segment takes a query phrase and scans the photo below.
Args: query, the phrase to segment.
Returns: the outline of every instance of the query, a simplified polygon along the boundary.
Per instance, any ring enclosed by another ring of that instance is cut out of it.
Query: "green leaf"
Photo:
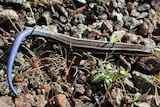
[[[125,75],[126,74],[126,70],[121,66],[119,68],[121,74]]]
[[[101,63],[100,66],[99,71],[103,73],[105,73],[105,70],[103,65]]]
[[[110,43],[114,43],[120,41],[121,41],[122,37],[126,34],[126,32],[122,30],[120,31],[114,31],[111,36],[110,39]]]
[[[156,74],[155,73],[155,77],[159,79],[160,79],[160,72]]]
[[[102,73],[103,74],[100,74],[94,77],[92,81],[93,83],[97,83],[101,81],[104,81],[105,77],[106,76]]]

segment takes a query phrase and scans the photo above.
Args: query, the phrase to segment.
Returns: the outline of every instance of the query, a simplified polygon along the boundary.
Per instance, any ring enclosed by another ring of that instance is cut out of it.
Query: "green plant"
[[[108,68],[113,68],[111,69],[104,68],[104,65],[102,64],[100,64],[98,69],[97,69],[99,73],[95,76],[94,77],[92,80],[93,83],[97,83],[103,81],[107,87],[106,87],[107,89],[111,88],[113,83],[116,82],[123,84],[124,84],[124,81],[123,81],[126,77],[129,78],[132,76],[127,72],[129,71],[125,70],[121,65],[118,69],[114,69],[113,65],[110,63],[108,63],[108,66],[111,66]]]

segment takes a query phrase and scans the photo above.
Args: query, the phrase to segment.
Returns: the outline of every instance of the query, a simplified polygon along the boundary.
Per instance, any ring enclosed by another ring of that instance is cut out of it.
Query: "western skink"
[[[109,51],[113,51],[117,54],[126,54],[127,52],[127,55],[138,55],[145,56],[150,55],[152,54],[151,50],[142,45],[135,44],[121,43],[109,43],[105,41],[96,40],[92,40],[79,38],[71,37],[71,36],[59,33],[52,32],[47,30],[36,28],[31,28],[23,31],[18,34],[14,42],[8,59],[7,66],[7,80],[10,88],[13,92],[13,93],[17,95],[16,89],[15,89],[13,85],[11,76],[13,64],[17,54],[18,49],[21,43],[27,36],[31,35],[35,35],[39,36],[48,37],[52,38],[63,44],[71,46],[74,48],[81,49],[84,51],[84,49],[89,51],[98,53],[100,52],[104,53]]]

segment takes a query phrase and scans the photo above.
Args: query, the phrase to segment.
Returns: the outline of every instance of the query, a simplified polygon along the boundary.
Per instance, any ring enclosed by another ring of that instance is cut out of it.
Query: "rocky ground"
[[[160,0],[0,0],[0,88],[0,101],[1,107],[81,107],[156,107],[160,106],[160,56]],[[78,38],[82,38],[106,41],[111,42],[123,42],[131,44],[139,44],[144,45],[152,50],[155,56],[142,57],[138,56],[118,55],[112,55],[112,53],[107,53],[104,55],[97,55],[87,51],[81,52],[73,51],[72,49],[68,50],[59,43],[55,43],[52,39],[40,37],[30,37],[24,40],[20,48],[16,58],[12,75],[14,84],[19,96],[15,96],[11,91],[8,86],[6,78],[6,72],[7,59],[13,42],[17,34],[24,29],[29,27],[37,27],[65,34]]]

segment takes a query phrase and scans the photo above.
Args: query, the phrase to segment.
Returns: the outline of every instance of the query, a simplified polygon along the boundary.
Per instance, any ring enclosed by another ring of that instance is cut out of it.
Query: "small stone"
[[[76,26],[72,26],[71,29],[71,33],[73,34],[77,32],[78,32],[78,30]]]
[[[85,89],[83,85],[81,84],[75,84],[75,91],[79,94],[84,94],[85,93]]]
[[[125,9],[126,10],[122,10],[123,17],[124,16],[129,16],[130,15],[128,11]]]
[[[155,10],[158,10],[160,6],[160,1],[158,0],[151,0],[151,4]]]
[[[118,31],[123,29],[124,22],[122,21],[114,21],[113,24],[114,25],[113,28],[115,31]]]
[[[141,36],[146,36],[147,35],[149,31],[149,27],[147,23],[148,22],[143,22],[140,26],[139,24],[138,30],[138,34],[143,35]]]
[[[143,12],[137,16],[137,19],[140,19],[148,17],[148,12]]]
[[[92,69],[96,66],[97,62],[95,58],[88,58],[88,60],[82,60],[80,61],[80,65],[83,65],[84,67],[90,69],[88,68]]]
[[[74,19],[73,23],[76,24],[81,24],[85,23],[85,20],[86,16],[81,13],[78,13],[80,14],[76,14],[74,17]]]
[[[45,106],[47,103],[46,99],[45,101],[45,96],[43,95],[36,95],[34,99],[36,100],[34,101],[36,101],[34,105],[37,107],[45,107]]]
[[[114,8],[118,8],[123,9],[125,5],[125,1],[123,0],[118,1],[114,0],[111,1]]]
[[[139,102],[134,104],[136,105],[134,106],[141,107],[151,107],[150,104],[149,104],[146,102]]]
[[[153,35],[158,36],[160,36],[160,29],[154,29],[153,34]]]
[[[24,94],[15,99],[15,103],[16,107],[32,107],[34,104],[34,99],[33,95],[29,94]]]
[[[66,95],[62,94],[57,94],[55,97],[56,105],[59,107],[71,107],[66,97]]]
[[[91,57],[89,59],[88,57],[87,63],[88,63],[90,68],[94,69],[96,67],[97,61],[95,58]]]
[[[57,34],[58,30],[57,25],[55,24],[50,25],[46,26],[46,29],[52,31],[52,32],[56,32]]]
[[[136,17],[138,17],[140,14],[136,9],[132,9],[131,12],[131,16]]]
[[[143,39],[141,35],[137,35],[132,33],[126,33],[122,39],[123,42],[130,43],[134,43],[138,44],[142,42],[143,40]]]
[[[95,10],[98,15],[100,15],[104,14],[105,10],[105,8],[103,6],[95,5]]]
[[[156,46],[156,44],[154,40],[149,38],[144,38],[143,41],[146,47],[150,49],[154,49]]]
[[[0,47],[6,46],[5,45],[5,44],[2,38],[0,38]]]
[[[83,34],[86,29],[87,31],[87,26],[83,24],[79,24],[74,28],[73,26],[71,29],[73,33],[73,35],[72,33],[73,37],[82,38],[82,34]],[[74,32],[74,30],[75,30],[75,31]]]
[[[45,4],[47,4],[47,0],[40,0],[40,3]]]
[[[112,97],[114,100],[113,100],[115,105],[120,106],[123,96],[123,94],[121,90],[122,89],[116,88],[114,88],[111,93]]]
[[[123,19],[123,14],[122,13],[118,13],[115,11],[112,12],[113,16],[115,16],[118,21],[122,21]]]
[[[9,19],[8,18],[15,20],[18,20],[19,18],[18,13],[17,15],[16,11],[8,9],[7,9],[0,11],[0,19],[3,18]]]
[[[68,17],[68,12],[67,12],[65,7],[61,6],[59,6],[60,11],[62,12],[65,17]]]
[[[78,31],[83,33],[87,28],[87,26],[83,24],[78,24],[77,27]]]
[[[114,8],[117,8],[118,7],[118,3],[114,0],[111,1]]]
[[[85,33],[83,32],[89,28],[85,25],[83,24],[79,24],[76,26],[72,26],[71,28],[71,32],[72,36],[78,38],[82,38],[82,34]]]
[[[64,27],[64,30],[68,32],[70,30],[71,30],[72,25],[70,23],[66,23]]]
[[[117,15],[117,20],[121,22],[122,24],[123,22],[123,14],[119,13]]]
[[[26,20],[27,18],[27,23],[26,21],[27,25],[32,25],[36,24],[36,20],[35,19],[31,17],[27,17]]]
[[[90,98],[92,97],[92,90],[89,88],[88,87],[85,91],[85,95]]]
[[[126,4],[125,5],[125,0],[118,0],[117,3],[118,1],[117,6],[118,8],[123,9]]]
[[[125,25],[127,28],[132,29],[138,26],[139,24],[140,26],[140,22],[135,18],[127,16],[124,16],[123,19],[125,23]]]
[[[1,48],[0,50],[0,58],[2,58],[4,54],[3,50]]]
[[[141,57],[139,61],[137,61],[136,66],[137,70],[143,73],[148,74],[157,74],[155,73],[159,72],[160,68],[159,64],[160,66],[160,59],[159,58],[154,56],[149,56],[151,57]]]
[[[141,73],[139,73],[142,71],[140,70],[139,69],[140,72],[137,71],[133,71],[132,75],[133,73],[133,77],[135,81],[135,87],[136,87],[142,92],[140,93],[145,93],[149,91],[147,90],[151,90],[148,92],[151,94],[155,94],[155,84],[157,84],[154,80],[152,75],[150,75],[142,74],[145,72]],[[158,90],[158,94],[160,91],[160,90]],[[146,74],[150,74],[152,73],[148,73]],[[147,59],[146,57],[145,59]]]
[[[92,31],[88,33],[87,38],[88,39],[96,40],[97,39],[101,37],[102,35],[100,32],[96,31]]]
[[[80,100],[79,99],[75,99],[75,107],[84,107],[84,103]]]
[[[104,21],[101,27],[102,31],[103,32],[107,32],[105,33],[109,32],[113,32],[113,25],[111,23],[111,21],[110,23],[107,19],[107,21]]]
[[[45,19],[46,24],[49,25],[50,25],[50,24],[52,21],[51,15],[50,11],[46,11],[42,13],[42,17],[46,18]]]
[[[94,3],[89,3],[89,8],[92,8],[90,9],[95,8],[93,7],[98,4]]]
[[[86,102],[83,107],[94,107],[96,106],[92,103],[88,102]]]
[[[152,34],[152,33],[155,28],[152,22],[150,21],[152,20],[146,19],[143,21],[147,22],[148,26],[149,26],[148,33],[151,34]]]
[[[127,9],[130,13],[132,10],[136,10],[135,7],[135,6],[132,2],[128,2],[127,5]]]
[[[123,18],[123,14],[122,13],[118,13],[114,11],[112,13],[113,17],[115,17],[115,21],[113,21],[113,25],[115,26],[113,26],[115,30],[120,30],[124,24]]]
[[[74,27],[71,27],[71,35],[74,37],[78,38],[82,38],[82,33],[78,31],[78,30],[76,26],[72,26]]]
[[[3,107],[15,107],[15,106],[12,100],[12,97],[6,96],[1,96],[0,99],[0,106]],[[22,106],[21,105],[21,107],[22,107]]]
[[[143,4],[139,6],[138,7],[138,11],[142,12],[146,11],[150,9],[150,5],[148,4]]]
[[[76,0],[79,2],[84,4],[88,2],[85,0]]]
[[[149,12],[150,15],[153,16],[157,13],[156,12],[154,9],[150,9]]]
[[[77,83],[84,84],[82,83],[86,83],[88,78],[84,75],[86,74],[80,74],[79,79],[78,78]]]
[[[100,20],[107,20],[108,17],[107,14],[101,14],[103,15],[99,15],[98,18]]]
[[[89,31],[93,31],[93,29],[97,29],[96,30],[101,28],[101,27],[103,23],[102,21],[99,21],[95,22],[90,25],[88,25],[88,29]]]
[[[62,23],[66,23],[67,22],[67,18],[64,16],[60,16],[60,20]]]

